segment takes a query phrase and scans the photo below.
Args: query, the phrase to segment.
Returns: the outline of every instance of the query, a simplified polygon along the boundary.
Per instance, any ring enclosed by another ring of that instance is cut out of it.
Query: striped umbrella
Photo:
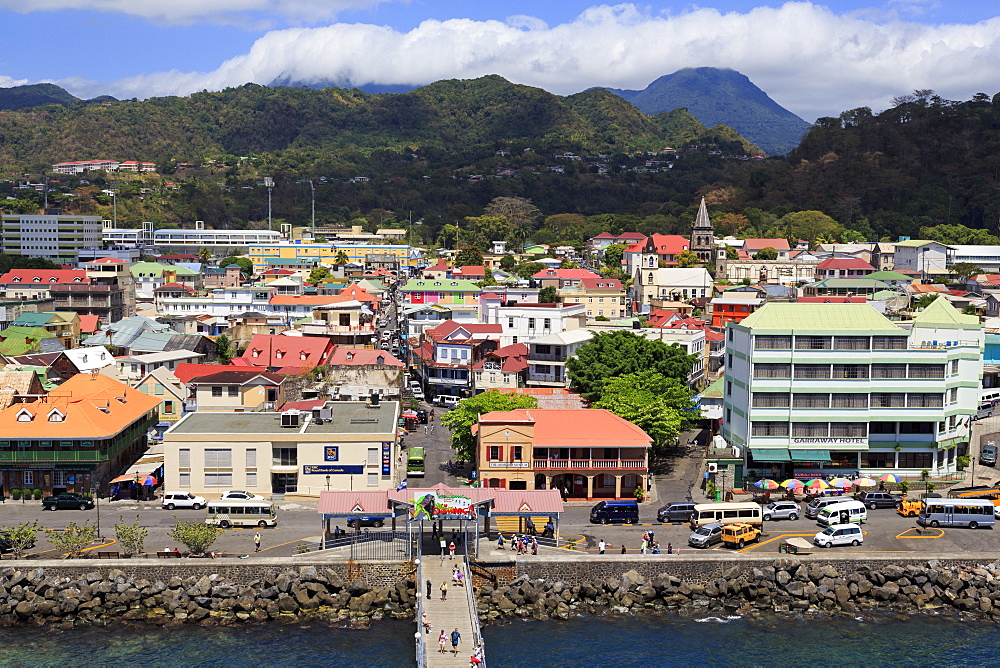
[[[788,479],[781,483],[781,487],[788,489],[802,489],[804,486],[802,482],[796,479]]]
[[[817,478],[808,481],[805,486],[812,489],[827,489],[831,487],[829,483],[822,479]]]
[[[137,483],[144,486],[156,486],[157,482],[156,478],[150,475],[146,475],[137,480]]]
[[[866,477],[862,477],[855,480],[852,482],[860,487],[874,487],[877,483],[876,481],[870,478]]]
[[[878,481],[882,482],[897,483],[901,482],[901,478],[894,474],[888,473],[879,477]]]
[[[831,487],[844,488],[850,487],[855,483],[847,478],[839,477],[830,481]]]
[[[780,484],[775,481],[770,479],[764,479],[754,483],[754,487],[755,486],[762,489],[771,490],[780,488]]]

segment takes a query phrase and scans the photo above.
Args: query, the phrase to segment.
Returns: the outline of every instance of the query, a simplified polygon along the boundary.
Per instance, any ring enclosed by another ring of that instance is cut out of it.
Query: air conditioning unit
[[[281,413],[281,426],[284,428],[298,428],[300,425],[300,413],[296,410],[292,410]]]
[[[718,464],[714,462],[707,464],[707,469],[708,473],[717,473],[718,471]]]

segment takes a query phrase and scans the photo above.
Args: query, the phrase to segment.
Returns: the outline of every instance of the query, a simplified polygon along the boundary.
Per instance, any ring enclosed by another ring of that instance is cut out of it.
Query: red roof
[[[277,374],[264,371],[254,367],[239,367],[229,366],[226,370],[210,372],[204,375],[197,375],[184,383],[211,384],[243,384],[255,378],[260,377],[279,385],[285,378]]]
[[[502,299],[501,296],[493,292],[488,292],[480,295],[480,299]]]
[[[787,239],[759,238],[754,239],[745,239],[743,248],[747,251],[755,252],[767,247],[773,248],[778,251],[785,250],[790,250],[790,246]]]
[[[97,259],[83,263],[84,264],[121,264],[126,263],[128,261],[110,257],[105,257],[103,258]]]
[[[688,237],[676,235],[652,234],[652,240],[657,254],[666,254],[675,255],[689,249],[690,241]]]
[[[651,439],[641,428],[606,410],[600,409],[525,409],[520,410],[491,412],[480,416],[479,423],[534,423],[534,447],[603,447],[609,443],[614,443],[616,447],[649,447]]]
[[[86,275],[86,271],[81,269],[13,269],[0,276],[0,284],[67,283],[90,283],[90,279]],[[35,278],[40,279],[35,282]]]
[[[585,278],[580,281],[580,285],[587,290],[610,289],[620,290],[622,286],[619,280],[615,279],[599,278]]]
[[[162,285],[154,289],[154,292],[162,291],[166,290],[171,291],[181,290],[190,293],[192,293],[196,291],[190,287],[177,282],[171,282]]]
[[[255,334],[240,359],[253,366],[281,368],[286,367],[309,368],[326,364],[334,348],[332,340],[326,337],[273,335]]]
[[[462,339],[486,339],[488,334],[501,334],[503,330],[501,324],[467,323],[460,323],[453,320],[448,320],[435,327],[425,331],[426,335],[436,341]],[[459,334],[459,337],[452,337],[453,334]]]
[[[595,239],[612,239],[616,238],[615,236],[608,232],[604,232],[592,238]]]
[[[315,400],[310,400],[286,402],[278,409],[278,412],[283,412],[291,410],[309,411],[323,407],[326,403],[326,399],[313,399]]]
[[[80,327],[81,333],[95,333],[99,327],[99,316],[95,315],[80,315]]]
[[[817,269],[858,269],[874,271],[874,267],[860,258],[831,258],[822,261],[817,265]]]
[[[721,333],[710,329],[706,329],[705,333],[706,341],[712,342],[713,341],[720,341],[725,339],[725,335]]]
[[[289,275],[294,275],[295,271],[284,269],[273,268],[261,273],[265,276],[276,275],[284,276]]]
[[[233,370],[235,365],[225,364],[200,364],[183,362],[178,364],[173,371],[174,376],[183,383],[187,383],[193,378],[205,376],[214,373]],[[236,366],[237,369],[245,369],[245,366]]]
[[[380,364],[398,367],[405,367],[404,363],[399,360],[388,352],[384,350],[342,347],[338,346],[333,352],[328,362],[329,365],[359,366]]]
[[[538,272],[531,277],[535,279],[556,278],[563,280],[569,280],[591,278],[600,278],[599,274],[583,269],[546,269]]]
[[[472,276],[484,276],[486,272],[485,266],[480,265],[471,265],[462,267],[453,270],[452,275],[457,277]]]

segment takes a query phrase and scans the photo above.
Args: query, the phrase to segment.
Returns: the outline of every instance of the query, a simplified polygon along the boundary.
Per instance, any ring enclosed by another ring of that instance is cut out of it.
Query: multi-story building
[[[196,229],[153,229],[153,223],[145,222],[142,228],[126,229],[112,227],[109,222],[99,234],[98,246],[101,240],[111,246],[133,247],[138,246],[151,246],[158,250],[166,252],[182,252],[187,251],[196,253],[202,248],[208,248],[216,252],[239,251],[255,244],[283,244],[284,238],[280,232],[264,230],[218,230],[204,229],[202,221],[195,221]]]
[[[587,323],[586,305],[569,303],[559,304],[517,303],[505,302],[483,298],[482,303],[482,322],[501,325],[500,345],[504,346],[527,341],[550,334],[584,327]]]
[[[260,272],[275,260],[284,259],[303,259],[331,264],[339,264],[338,257],[346,256],[346,260],[366,267],[381,260],[405,269],[419,266],[423,260],[423,250],[400,244],[334,243],[306,243],[277,241],[270,243],[264,242],[245,244],[249,249],[248,256],[254,264],[255,271]]]
[[[191,378],[185,383],[189,391],[184,410],[216,412],[273,411],[284,403],[283,385],[285,376],[251,367],[234,367],[230,370],[211,372],[205,375]]]
[[[465,323],[450,320],[424,332],[424,340],[413,352],[418,374],[422,379],[429,396],[443,395],[466,396],[472,393],[473,386],[472,369],[474,364],[482,358],[485,352],[495,350],[499,347],[497,341],[502,330],[498,325]]]
[[[936,300],[911,322],[894,323],[867,304],[817,304],[769,303],[739,323],[729,323],[726,334],[725,391],[723,438],[741,452],[746,466],[759,476],[769,478],[855,473],[877,476],[889,472],[918,476],[923,469],[935,473],[955,472],[958,457],[968,449],[971,417],[978,409],[984,335],[977,317],[959,314],[945,299]],[[741,472],[735,471],[728,481],[739,483]]]
[[[634,274],[633,299],[635,307],[647,310],[660,306],[661,303],[671,301],[684,301],[710,297],[713,283],[711,276],[705,268],[650,268],[638,269]]]
[[[135,312],[135,293],[133,280],[128,268],[128,263],[114,258],[102,258],[83,264],[86,280],[54,283],[49,286],[49,291],[59,311],[73,311],[81,316],[97,316],[103,326],[122,320]]]
[[[77,260],[77,254],[82,249],[99,247],[101,243],[101,218],[97,216],[63,215],[37,215],[16,214],[2,216],[0,223],[0,249],[4,253],[19,255],[27,257],[39,257],[66,264],[74,264]]]
[[[158,412],[159,420],[154,427],[156,438],[160,439],[166,430],[183,416],[185,401],[189,392],[175,375],[169,370],[163,367],[155,369],[136,381],[129,383],[132,387],[147,395],[155,398],[159,401]]]
[[[529,366],[526,384],[530,387],[569,387],[570,382],[566,370],[566,361],[574,356],[578,348],[593,337],[593,333],[585,329],[576,329],[568,331],[558,332],[532,339],[527,342],[529,347]]]
[[[156,424],[158,400],[102,374],[77,374],[68,379],[42,401],[12,405],[0,412],[0,483],[5,491],[16,488],[41,489],[45,495],[67,491],[107,493],[107,482],[125,471],[147,448],[147,432]]]
[[[948,267],[952,265],[955,252],[955,248],[935,241],[921,240],[911,240],[907,239],[894,244],[893,265],[893,270],[899,272],[915,272],[926,280],[933,277],[947,275],[949,271]]]
[[[712,327],[724,328],[728,322],[739,322],[764,304],[766,300],[751,293],[725,293],[724,296],[713,298],[709,306]]]
[[[566,269],[550,268],[539,271],[531,276],[532,280],[536,281],[542,287],[553,287],[558,288],[577,287],[584,279],[599,279],[600,275],[585,269]]]
[[[213,497],[235,487],[268,497],[274,494],[319,495],[320,490],[373,490],[396,489],[403,470],[397,436],[398,402],[329,402],[322,407],[310,412],[188,413],[164,434],[165,488]]]
[[[405,303],[410,305],[429,304],[438,304],[451,310],[453,320],[476,322],[479,309],[479,297],[482,290],[475,282],[464,280],[436,280],[412,279],[399,288]]]
[[[522,343],[509,346],[485,353],[480,361],[472,365],[474,391],[478,393],[494,389],[510,389],[523,387],[528,366],[527,357],[529,350],[528,346]]]
[[[578,285],[558,289],[558,300],[563,303],[576,303],[585,305],[588,318],[604,317],[610,319],[626,317],[627,307],[627,300],[625,292],[619,280],[602,278],[582,279]]]
[[[834,257],[821,261],[816,268],[816,280],[821,281],[828,278],[860,278],[868,276],[876,271],[874,267],[863,259],[847,257]]]
[[[567,498],[584,499],[607,498],[634,498],[637,487],[647,492],[648,472],[648,450],[652,440],[642,429],[604,409],[531,409],[487,413],[480,416],[476,431],[478,477],[486,487],[517,490],[558,489]]]

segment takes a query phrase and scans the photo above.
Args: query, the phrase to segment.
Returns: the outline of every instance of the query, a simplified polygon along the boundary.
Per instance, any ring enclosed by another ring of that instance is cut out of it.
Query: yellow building
[[[410,246],[396,244],[388,245],[371,244],[284,242],[283,243],[250,245],[248,249],[248,257],[253,262],[255,272],[259,273],[267,269],[269,261],[294,259],[299,260],[308,260],[330,264],[336,264],[337,257],[343,252],[347,257],[349,262],[366,265],[374,258],[394,260],[401,267],[413,267],[422,262],[423,251]]]

